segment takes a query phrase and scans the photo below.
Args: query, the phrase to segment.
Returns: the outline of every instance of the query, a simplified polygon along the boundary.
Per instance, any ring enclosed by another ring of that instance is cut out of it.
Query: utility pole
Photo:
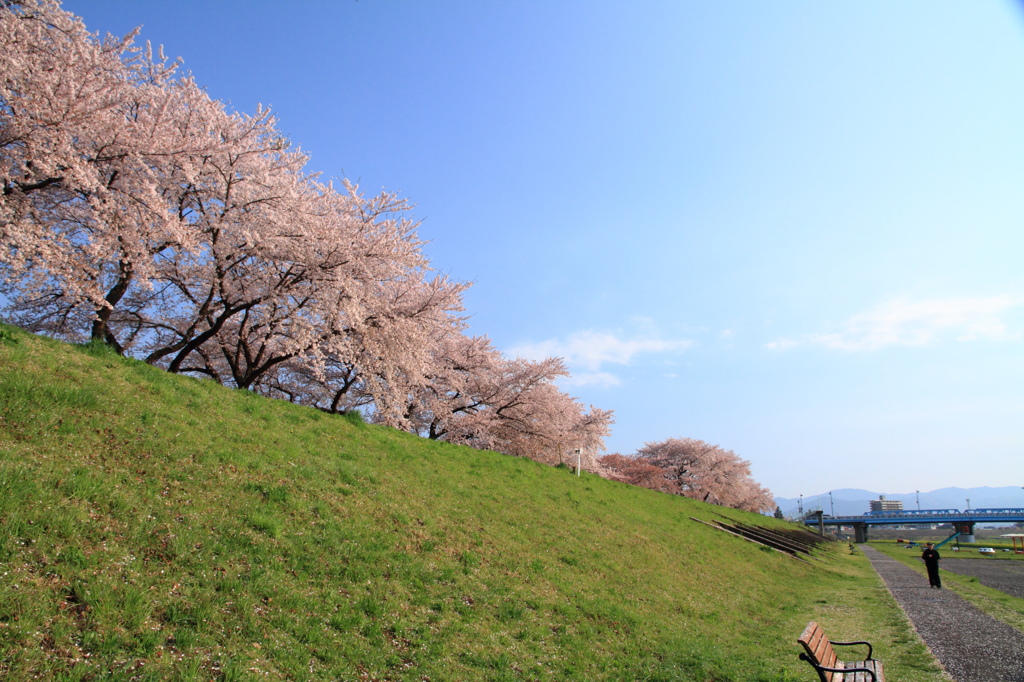
[[[581,448],[578,448],[574,451],[577,455],[577,477],[580,478],[581,460]]]
[[[919,495],[920,491],[918,490],[916,491],[917,501],[917,510],[920,511],[920,504]]]
[[[830,504],[831,516],[835,517],[834,510],[834,503],[832,493],[830,490],[829,494],[830,500]]]

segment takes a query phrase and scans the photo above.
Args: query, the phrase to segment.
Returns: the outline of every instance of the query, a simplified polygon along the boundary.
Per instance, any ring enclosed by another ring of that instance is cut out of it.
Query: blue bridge
[[[972,509],[964,511],[952,509],[883,511],[870,512],[859,516],[829,516],[818,510],[805,514],[803,521],[806,525],[817,526],[823,534],[825,526],[853,526],[857,542],[866,542],[868,538],[868,527],[876,525],[952,524],[954,531],[973,538],[974,525],[978,523],[1005,523],[1024,522],[1024,508],[1001,508],[999,509]]]

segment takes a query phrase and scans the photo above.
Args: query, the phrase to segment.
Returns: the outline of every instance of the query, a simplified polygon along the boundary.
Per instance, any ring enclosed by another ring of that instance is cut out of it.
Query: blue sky
[[[720,444],[752,462],[755,477],[779,495],[792,497],[848,487],[896,492],[1024,483],[1024,11],[1012,2],[825,3],[530,1],[193,1],[68,0],[92,31],[124,33],[141,24],[142,36],[179,57],[211,94],[243,112],[271,104],[285,133],[312,156],[312,169],[359,181],[366,191],[397,190],[412,202],[434,267],[475,284],[465,297],[474,334],[487,334],[507,354],[565,356],[574,374],[562,387],[584,401],[617,412],[609,450],[631,453],[648,441],[687,436]]]

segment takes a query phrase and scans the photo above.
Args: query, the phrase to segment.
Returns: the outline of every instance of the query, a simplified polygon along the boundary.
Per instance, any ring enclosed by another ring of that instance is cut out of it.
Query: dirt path
[[[925,643],[956,682],[1024,682],[1024,633],[994,619],[957,595],[945,589],[936,590],[929,587],[927,578],[895,560],[866,545],[859,545],[911,621]]]

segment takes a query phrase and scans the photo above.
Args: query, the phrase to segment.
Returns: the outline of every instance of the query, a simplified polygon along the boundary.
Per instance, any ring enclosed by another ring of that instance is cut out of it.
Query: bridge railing
[[[1024,516],[1024,508],[1007,508],[1001,509],[988,508],[984,509],[960,510],[955,509],[925,510],[879,511],[868,512],[861,516],[864,518],[900,518],[931,517],[986,518],[998,516]],[[854,515],[835,517],[836,518],[862,518]]]
[[[830,525],[845,523],[895,522],[902,521],[923,523],[934,522],[965,521],[981,521],[1004,522],[1024,521],[1024,508],[986,508],[962,511],[953,509],[931,510],[914,510],[869,512],[863,515],[837,516],[823,515],[823,521]],[[806,523],[817,525],[817,516],[808,515],[804,519]]]

